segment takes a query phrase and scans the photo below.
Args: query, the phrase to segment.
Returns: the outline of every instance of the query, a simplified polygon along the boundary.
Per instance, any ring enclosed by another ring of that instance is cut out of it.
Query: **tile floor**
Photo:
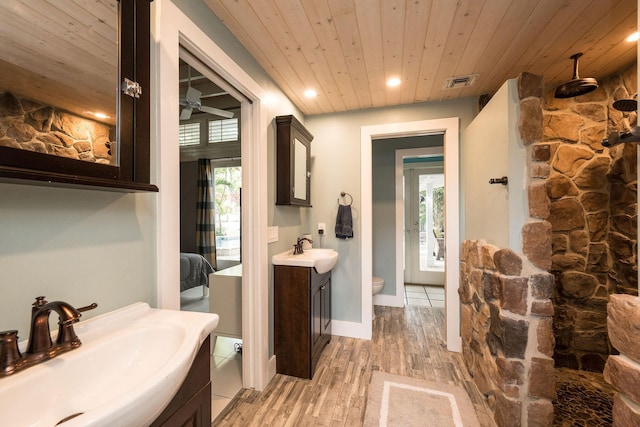
[[[435,285],[425,285],[405,284],[405,301],[406,305],[443,308],[445,307],[445,300],[444,287]]]
[[[235,344],[241,344],[243,340],[224,337],[216,337],[214,343],[212,340],[211,371],[212,393],[212,421],[216,418],[242,387],[242,355],[235,350]]]
[[[212,421],[218,415],[238,392],[242,387],[242,355],[236,352],[235,347],[236,344],[241,344],[243,340],[225,337],[212,337],[211,362],[212,399],[211,403],[212,411]],[[209,295],[203,296],[202,287],[197,287],[182,292],[180,296],[181,300],[181,310],[205,312],[209,312]]]

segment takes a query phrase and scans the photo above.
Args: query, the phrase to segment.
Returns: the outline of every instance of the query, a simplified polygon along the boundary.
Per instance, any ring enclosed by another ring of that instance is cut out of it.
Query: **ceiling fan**
[[[226,118],[232,118],[235,114],[229,111],[203,105],[201,100],[202,92],[196,89],[191,86],[191,66],[188,69],[188,89],[185,98],[180,100],[180,104],[184,107],[180,114],[180,120],[186,120],[190,119],[194,109],[203,112]]]

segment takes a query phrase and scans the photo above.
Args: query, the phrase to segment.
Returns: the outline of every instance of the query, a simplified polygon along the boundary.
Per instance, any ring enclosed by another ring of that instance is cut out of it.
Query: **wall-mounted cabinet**
[[[276,116],[276,126],[277,174],[276,179],[277,183],[276,200],[276,205],[290,205],[311,207],[310,186],[311,177],[310,166],[310,145],[313,137],[305,127],[292,115]]]
[[[0,181],[61,186],[78,186],[118,191],[158,191],[157,187],[150,183],[150,102],[152,91],[150,85],[150,0],[129,0],[108,3],[115,7],[95,6],[89,14],[77,1],[58,0],[54,2],[38,2],[38,7],[11,6],[3,9],[6,38],[0,50]],[[42,18],[64,16],[64,19]]]

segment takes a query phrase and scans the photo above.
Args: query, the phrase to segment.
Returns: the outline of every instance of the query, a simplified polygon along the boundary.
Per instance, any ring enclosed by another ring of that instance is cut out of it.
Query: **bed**
[[[209,286],[209,274],[215,272],[215,271],[209,262],[202,255],[191,253],[180,253],[180,292],[199,286]]]

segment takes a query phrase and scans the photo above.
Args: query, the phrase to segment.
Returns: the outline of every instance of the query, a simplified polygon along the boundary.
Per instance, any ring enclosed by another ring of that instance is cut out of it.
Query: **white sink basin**
[[[315,248],[311,249],[307,249],[301,254],[294,255],[292,250],[277,254],[272,257],[272,263],[275,265],[296,266],[303,267],[314,267],[319,274],[325,273],[331,270],[337,262],[338,258],[338,254],[334,249]]]
[[[136,304],[75,324],[75,330],[82,343],[80,347],[48,361],[0,379],[0,412],[3,426],[53,426],[66,418],[81,414],[59,424],[64,427],[93,426],[136,426],[149,425],[164,409],[171,400],[184,380],[201,345],[218,323],[218,315],[202,313],[152,309],[145,302]]]

